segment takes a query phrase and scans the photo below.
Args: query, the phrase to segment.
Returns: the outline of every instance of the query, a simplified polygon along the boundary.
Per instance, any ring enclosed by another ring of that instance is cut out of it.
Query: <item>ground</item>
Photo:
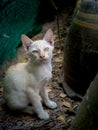
[[[0,84],[0,130],[70,130],[70,127],[73,120],[76,114],[80,101],[69,98],[62,88],[59,83],[60,81],[60,74],[63,63],[63,59],[64,47],[66,36],[67,33],[69,28],[66,24],[67,14],[66,17],[59,20],[59,28],[56,19],[54,22],[46,23],[43,27],[42,31],[37,35],[32,38],[33,40],[40,39],[44,36],[45,32],[50,28],[53,30],[55,38],[55,48],[53,54],[53,60],[52,64],[53,68],[53,76],[52,80],[47,87],[47,90],[49,93],[50,98],[55,101],[58,105],[58,108],[54,110],[49,109],[44,106],[44,109],[49,112],[50,116],[50,119],[45,121],[44,120],[40,120],[34,115],[30,115],[22,113],[18,113],[18,112],[15,113],[9,110],[8,109],[4,101],[3,96],[3,88],[2,79],[1,77]],[[28,57],[26,56],[25,51],[24,51],[22,46],[21,45],[18,49],[18,54],[11,64],[14,64],[18,62],[26,62]],[[3,69],[4,73],[3,71],[4,76],[6,72],[6,69],[4,69],[11,65],[9,63],[8,66]],[[58,34],[58,28],[59,30],[59,37]]]

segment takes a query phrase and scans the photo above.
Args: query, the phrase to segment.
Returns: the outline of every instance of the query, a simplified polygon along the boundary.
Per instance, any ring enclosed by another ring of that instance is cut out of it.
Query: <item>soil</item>
[[[79,104],[80,106],[80,101],[75,99],[71,99],[64,91],[62,87],[59,83],[60,79],[60,75],[61,69],[63,65],[63,60],[64,46],[66,38],[67,33],[69,28],[69,26],[67,26],[68,15],[66,13],[65,17],[59,17],[59,27],[57,24],[57,20],[56,20],[53,22],[47,23],[43,25],[43,28],[41,32],[37,35],[32,38],[32,40],[41,39],[42,39],[46,31],[50,28],[53,30],[55,38],[55,48],[53,54],[53,59],[52,63],[53,69],[53,76],[52,80],[47,87],[47,90],[49,93],[50,98],[55,101],[58,105],[58,108],[54,110],[48,109],[48,108],[44,106],[44,108],[50,115],[50,119],[48,120],[42,120],[38,119],[36,115],[30,115],[22,113],[17,112],[13,112],[8,109],[3,98],[3,87],[2,80],[5,74],[8,67],[12,64],[14,64],[18,62],[26,62],[28,58],[25,53],[22,46],[21,45],[18,49],[18,54],[16,58],[11,62],[7,64],[7,62],[4,66],[2,70],[3,71],[3,75],[0,81],[0,130],[70,130],[70,127],[72,122],[75,117]],[[59,36],[58,33],[58,28],[59,30]]]

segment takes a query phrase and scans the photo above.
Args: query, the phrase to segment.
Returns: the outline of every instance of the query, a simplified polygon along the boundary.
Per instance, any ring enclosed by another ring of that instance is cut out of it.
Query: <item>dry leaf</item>
[[[20,61],[24,63],[28,61],[27,59],[23,59],[24,60]]]
[[[57,52],[59,55],[61,52],[60,48]]]
[[[56,119],[60,120],[64,125],[66,123],[65,118],[63,115],[60,116]]]
[[[51,92],[53,90],[49,88],[46,89],[47,92]]]
[[[68,102],[63,102],[63,105],[66,107],[71,108],[71,104]]]
[[[62,58],[57,57],[53,60],[55,60],[55,62],[62,62]]]
[[[62,97],[63,98],[67,96],[66,94],[62,93],[61,92],[60,97]]]
[[[1,87],[0,90],[0,92],[3,92],[3,87]]]
[[[57,56],[57,53],[54,53],[53,56]]]

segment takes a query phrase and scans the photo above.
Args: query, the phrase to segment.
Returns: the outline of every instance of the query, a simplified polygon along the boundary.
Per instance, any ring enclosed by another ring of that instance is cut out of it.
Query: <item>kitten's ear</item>
[[[28,37],[26,35],[22,34],[21,37],[22,43],[25,50],[28,51],[29,48],[32,42],[32,40]]]
[[[54,40],[53,33],[51,29],[49,29],[46,33],[43,39],[44,40],[50,43],[51,46],[54,46]]]

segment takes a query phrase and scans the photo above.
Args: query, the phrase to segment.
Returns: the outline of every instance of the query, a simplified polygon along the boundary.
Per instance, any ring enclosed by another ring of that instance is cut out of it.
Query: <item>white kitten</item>
[[[24,48],[29,56],[30,58],[28,62],[26,63],[19,63],[10,67],[8,70],[4,80],[4,97],[6,101],[9,108],[13,110],[18,110],[32,114],[34,112],[37,114],[40,119],[49,119],[49,114],[43,110],[41,99],[42,97],[42,99],[46,106],[53,109],[57,107],[57,104],[49,99],[47,91],[46,92],[45,87],[49,81],[52,77],[52,68],[51,63],[52,53],[54,46],[53,32],[50,28],[46,33],[43,39],[44,40],[40,40],[34,41],[34,42],[25,35],[22,35],[21,37]],[[28,106],[29,103],[33,104],[31,105],[33,106]]]

